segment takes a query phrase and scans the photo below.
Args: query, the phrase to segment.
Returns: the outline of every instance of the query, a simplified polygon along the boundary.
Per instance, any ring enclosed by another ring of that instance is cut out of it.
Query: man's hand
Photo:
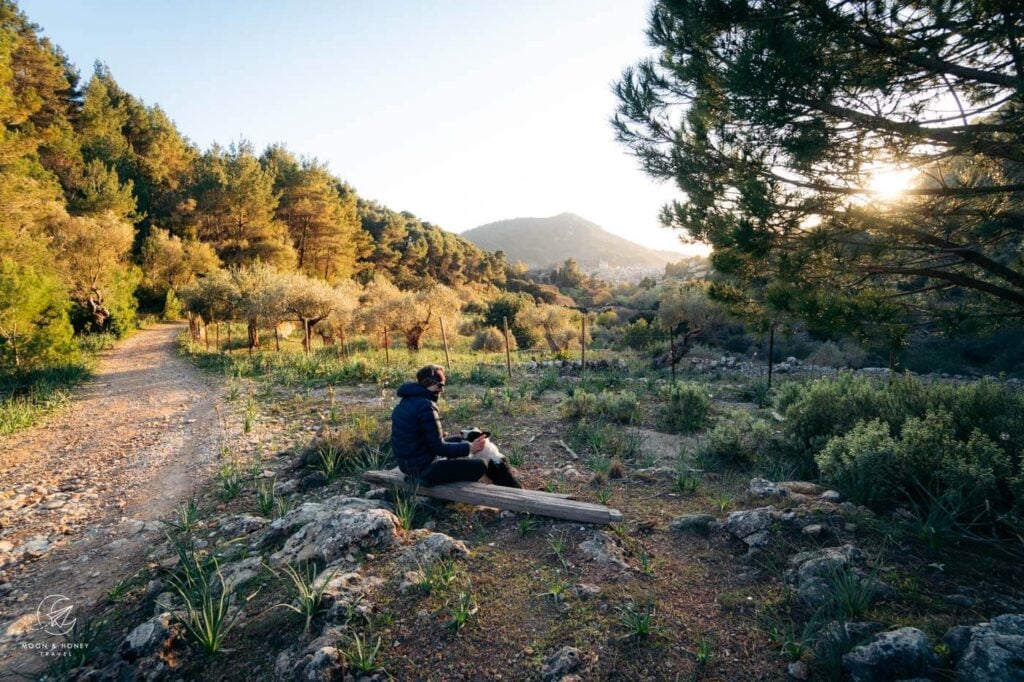
[[[481,451],[485,446],[487,442],[487,436],[482,436],[471,442],[470,447],[470,453],[475,454]]]

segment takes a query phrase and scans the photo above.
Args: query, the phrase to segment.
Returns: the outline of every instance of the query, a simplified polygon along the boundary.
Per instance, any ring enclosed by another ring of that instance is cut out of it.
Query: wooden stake
[[[451,364],[449,350],[443,318],[439,317],[440,327],[444,349],[446,362],[447,372],[449,376],[451,373]]]
[[[673,384],[676,380],[676,360],[675,341],[674,343],[675,336],[674,331],[670,331],[670,355],[671,377]]]
[[[388,338],[388,330],[386,326],[383,331],[384,341],[384,347],[386,359],[386,366],[390,367],[389,343]]]
[[[509,331],[507,317],[503,317],[503,326],[506,356],[506,361],[507,373],[510,381],[512,378],[512,374],[510,356],[510,348]]]
[[[774,341],[775,323],[771,322],[770,329],[768,359],[768,388],[771,388],[772,384],[774,357]]]
[[[581,378],[585,375],[586,371],[586,314],[584,311],[581,316],[581,336],[580,340],[581,346]]]

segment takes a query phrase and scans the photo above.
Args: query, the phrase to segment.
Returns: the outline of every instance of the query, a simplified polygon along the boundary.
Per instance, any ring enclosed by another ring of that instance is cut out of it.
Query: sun
[[[902,169],[890,166],[884,166],[878,168],[870,174],[866,189],[870,198],[882,201],[890,201],[897,198],[910,187],[914,179],[915,171],[911,169]]]

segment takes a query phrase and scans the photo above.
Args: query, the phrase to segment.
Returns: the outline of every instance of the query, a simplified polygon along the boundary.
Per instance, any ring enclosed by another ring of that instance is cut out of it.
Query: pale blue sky
[[[616,104],[609,88],[624,68],[649,52],[644,34],[650,0],[567,0],[390,2],[177,0],[173,2],[110,0],[22,0],[21,7],[88,77],[96,60],[106,62],[119,84],[148,103],[163,106],[184,134],[202,147],[246,137],[259,148],[281,141],[296,153],[319,157],[363,195],[456,232],[499,219],[574,212],[640,244],[662,248],[683,248],[672,233],[658,225],[657,209],[676,192],[647,178],[614,138],[608,120]]]

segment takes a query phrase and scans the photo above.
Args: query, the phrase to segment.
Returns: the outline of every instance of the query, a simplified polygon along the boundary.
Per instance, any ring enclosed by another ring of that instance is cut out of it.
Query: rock
[[[33,559],[43,556],[51,547],[49,540],[43,536],[36,536],[15,549],[13,553],[20,556],[24,559]]]
[[[290,479],[288,480],[279,482],[274,485],[274,492],[276,495],[283,496],[293,494],[299,491],[299,481],[296,479]]]
[[[470,554],[465,544],[442,533],[429,533],[404,552],[399,560],[406,565],[426,566],[437,561],[450,558],[463,559],[468,558]]]
[[[586,600],[594,598],[599,595],[602,591],[600,587],[594,584],[584,583],[576,584],[572,589],[572,594],[576,597],[582,600]]]
[[[792,679],[803,681],[810,679],[811,672],[809,667],[804,661],[797,661],[788,665],[787,672]]]
[[[842,500],[842,495],[838,491],[832,490],[827,490],[820,495],[821,499],[827,502],[836,503],[840,503]]]
[[[248,581],[258,576],[261,570],[262,564],[261,557],[256,555],[232,562],[220,567],[221,576],[223,577],[224,585],[230,594],[238,587]]]
[[[960,660],[970,644],[975,627],[962,625],[950,628],[943,637],[943,641],[949,649],[951,657],[955,660]]]
[[[424,572],[417,570],[413,570],[411,571],[407,571],[402,574],[402,580],[399,586],[399,592],[402,594],[407,594],[412,591],[419,589],[425,578]]]
[[[975,600],[967,595],[959,594],[950,594],[946,595],[943,595],[943,599],[951,605],[962,608],[969,608],[975,605]]]
[[[331,509],[304,525],[287,539],[282,549],[270,555],[270,563],[277,565],[292,562],[299,562],[317,558],[329,564],[357,549],[361,550],[386,548],[394,543],[399,525],[398,519],[392,512],[382,509],[362,509],[343,508]],[[301,506],[299,511],[315,502]]]
[[[820,539],[826,535],[825,527],[821,524],[809,524],[801,529],[802,534],[815,539]]]
[[[386,488],[379,487],[371,488],[363,494],[363,498],[367,499],[376,500],[384,499],[388,496],[389,492]]]
[[[761,530],[746,536],[742,540],[751,550],[765,547],[768,545],[770,534],[768,530]]]
[[[574,647],[565,646],[547,659],[543,669],[541,678],[543,682],[556,682],[561,681],[567,676],[582,668],[583,662],[580,650]]]
[[[335,645],[345,634],[339,628],[328,628],[322,635],[304,646],[300,643],[281,652],[276,659],[274,670],[275,679],[284,682],[343,682],[346,666],[344,657]]]
[[[964,651],[955,666],[958,679],[964,682],[980,682],[990,680],[1013,682],[1024,681],[1024,614],[1005,614],[969,629],[970,638],[965,648],[962,644],[965,632],[947,632],[944,641],[954,643],[950,647],[955,659],[957,650]]]
[[[617,566],[623,569],[629,568],[623,549],[619,546],[613,537],[604,531],[597,531],[591,539],[580,543],[579,550],[583,555],[599,564]]]
[[[367,600],[368,594],[384,583],[383,579],[376,577],[365,577],[357,572],[348,572],[324,571],[313,584],[323,588],[321,607],[326,611],[327,622],[348,622],[350,615],[360,615],[368,617],[371,615],[371,607]]]
[[[306,502],[271,523],[250,539],[250,547],[254,549],[262,549],[278,545],[302,527],[313,522],[322,522],[333,516],[344,512],[351,513],[366,511],[387,509],[387,505],[383,502],[339,495],[319,502]]]
[[[184,603],[178,592],[164,591],[155,596],[153,615],[158,616],[163,613],[173,613],[184,609]]]
[[[748,494],[751,499],[756,499],[777,498],[786,497],[790,494],[789,490],[763,478],[755,478],[750,481],[748,489]]]
[[[241,514],[237,515],[229,516],[222,520],[218,528],[218,532],[225,538],[232,539],[251,534],[261,529],[269,523],[268,519],[250,514]]]
[[[688,514],[679,517],[671,522],[670,527],[672,530],[680,533],[693,533],[703,535],[709,534],[711,524],[717,520],[714,516],[707,514]]]
[[[895,680],[926,676],[936,663],[931,643],[926,635],[920,630],[910,627],[904,627],[899,629],[879,634],[866,643],[857,647],[842,657],[842,665],[852,682],[877,682],[881,680]]]
[[[299,480],[298,487],[299,492],[307,492],[316,488],[325,486],[328,482],[327,478],[321,471],[314,471],[305,475]]]
[[[800,481],[781,481],[775,485],[786,489],[792,494],[798,494],[812,496],[819,496],[825,489],[821,486],[810,482]]]
[[[134,628],[122,641],[118,649],[119,656],[125,660],[132,661],[150,656],[170,648],[180,637],[180,626],[175,624],[171,612],[162,612]]]
[[[778,514],[772,506],[754,509],[737,511],[728,514],[725,523],[725,527],[728,531],[739,539],[743,539],[755,533],[769,529],[773,521],[779,518]]]
[[[848,544],[838,548],[832,547],[814,551],[797,553],[790,561],[792,567],[785,575],[786,582],[797,587],[797,598],[805,607],[818,608],[826,604],[831,598],[831,582],[836,575],[851,570],[859,581],[870,581],[874,599],[886,597],[892,593],[892,589],[884,583],[868,576],[860,568],[865,562],[866,558],[861,550]]]

